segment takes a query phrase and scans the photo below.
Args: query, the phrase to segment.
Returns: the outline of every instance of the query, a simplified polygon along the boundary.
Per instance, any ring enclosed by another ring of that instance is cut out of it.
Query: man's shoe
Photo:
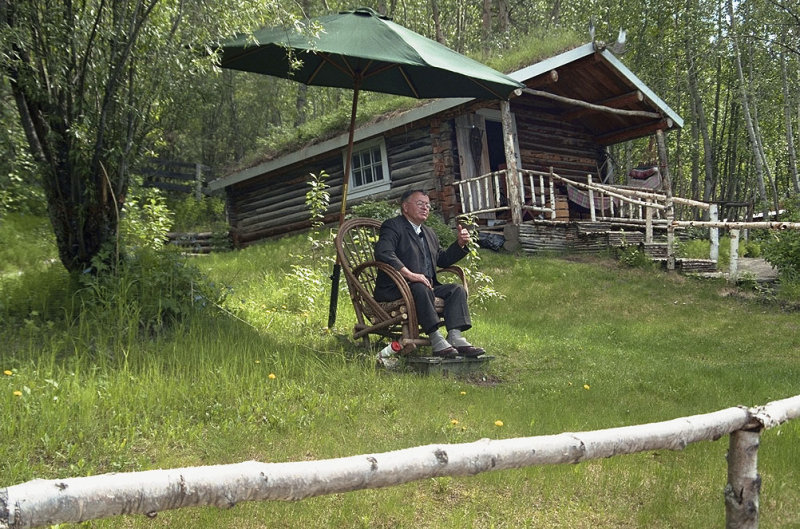
[[[433,351],[432,355],[436,357],[447,358],[455,358],[458,353],[457,349],[452,346],[438,351]]]
[[[477,357],[486,353],[483,348],[470,345],[455,348],[459,356],[470,358]]]

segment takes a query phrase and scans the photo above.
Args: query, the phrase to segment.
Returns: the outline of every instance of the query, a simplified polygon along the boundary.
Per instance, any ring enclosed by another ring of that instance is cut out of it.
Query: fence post
[[[653,209],[650,207],[646,207],[645,210],[646,221],[645,238],[645,242],[649,244],[653,244],[653,222],[652,224],[653,216]]]
[[[713,226],[710,230],[710,259],[714,261],[718,261],[719,255],[719,228]],[[709,208],[709,217],[711,222],[718,222],[719,220],[718,204],[711,204]]]
[[[740,229],[729,229],[730,237],[730,252],[729,275],[729,281],[735,281],[738,273],[738,246]]]
[[[551,165],[550,170],[549,189],[551,208],[551,220],[556,220],[557,217],[556,208],[554,185],[553,171],[553,167]]]
[[[590,209],[591,221],[596,223],[596,214],[593,191],[590,186],[588,189],[588,194]],[[591,187],[592,183],[592,178],[591,174],[587,174],[587,182]]]
[[[756,430],[739,430],[730,434],[729,448],[727,456],[728,464],[728,482],[724,490],[726,513],[726,529],[758,529],[759,499],[761,479],[757,471],[757,458],[760,439],[760,429]]]

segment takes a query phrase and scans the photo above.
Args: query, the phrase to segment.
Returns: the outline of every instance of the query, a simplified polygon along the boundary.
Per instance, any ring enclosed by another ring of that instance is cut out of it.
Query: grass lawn
[[[466,336],[496,356],[486,377],[467,380],[375,371],[372,356],[345,339],[355,319],[346,293],[341,294],[336,328],[327,330],[327,272],[309,275],[291,266],[306,239],[297,237],[196,259],[215,281],[228,287],[223,310],[187,321],[166,333],[133,337],[117,331],[99,332],[82,319],[59,316],[58,296],[36,298],[26,319],[11,319],[0,327],[0,370],[11,372],[0,378],[0,488],[32,479],[257,460],[268,462],[311,460],[385,451],[433,443],[453,443],[597,429],[659,421],[741,405],[757,405],[800,393],[800,317],[742,294],[721,281],[692,279],[653,270],[627,268],[602,257],[511,256],[482,251],[479,269],[494,278],[494,289],[506,296],[474,308],[474,327]],[[727,437],[676,452],[660,451],[576,464],[493,472],[471,477],[430,479],[386,489],[355,492],[294,502],[243,503],[230,510],[196,508],[160,513],[156,519],[129,515],[85,524],[92,527],[208,527],[541,528],[638,527],[659,528],[724,526]],[[758,460],[762,479],[760,528],[800,528],[800,420],[764,432]],[[35,272],[32,284],[55,285],[63,275],[57,266]],[[7,276],[0,285],[0,294],[11,289],[20,276]]]

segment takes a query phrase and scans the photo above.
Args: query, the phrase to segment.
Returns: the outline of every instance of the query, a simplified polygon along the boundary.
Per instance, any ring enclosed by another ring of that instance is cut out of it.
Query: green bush
[[[199,200],[191,194],[179,199],[168,199],[166,203],[173,215],[172,231],[190,232],[227,230],[227,222],[225,214],[225,204],[223,199],[218,197],[206,196]]]
[[[399,204],[395,201],[383,201],[367,200],[351,208],[354,217],[359,217],[370,218],[383,221],[396,216],[399,214]]]
[[[15,213],[8,213],[0,216],[0,274],[10,274],[30,270],[57,259],[58,253],[52,229],[46,217]]]
[[[176,249],[168,246],[160,249],[144,247],[122,258],[115,270],[99,268],[97,274],[83,274],[78,277],[78,289],[76,293],[81,305],[81,313],[92,314],[92,319],[104,328],[120,328],[132,332],[141,330],[151,332],[169,327],[199,310],[215,306],[221,297],[220,292],[205,277],[198,268]]]
[[[765,259],[771,264],[778,269],[782,282],[788,282],[795,283],[800,282],[800,230],[787,230],[779,231],[771,230],[762,245],[762,252]],[[787,207],[787,214],[782,220],[796,222],[800,220],[800,203],[796,202]]]

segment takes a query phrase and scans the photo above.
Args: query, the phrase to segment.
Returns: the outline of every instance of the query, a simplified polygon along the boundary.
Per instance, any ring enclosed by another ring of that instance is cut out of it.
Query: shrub
[[[778,270],[782,281],[795,283],[800,282],[800,230],[792,230],[776,231],[771,230],[768,237],[763,240],[762,251],[764,258]],[[784,220],[797,222],[800,218],[800,203],[796,202],[787,208],[787,214]]]
[[[206,196],[199,200],[191,194],[181,199],[167,200],[167,204],[174,217],[174,221],[171,230],[186,232],[195,231],[220,230],[227,231],[227,225],[224,200],[218,197]]]
[[[384,221],[399,214],[399,207],[397,203],[393,201],[382,201],[368,200],[352,207],[351,209],[355,217],[373,218],[377,220]]]
[[[158,249],[143,247],[123,258],[114,270],[103,268],[102,264],[97,265],[98,274],[82,274],[77,278],[79,287],[77,292],[82,312],[92,314],[93,320],[105,328],[123,328],[129,330],[158,331],[178,322],[199,310],[215,306],[221,297],[220,293],[191,262],[176,249],[169,247]],[[105,261],[101,256],[97,261]]]

